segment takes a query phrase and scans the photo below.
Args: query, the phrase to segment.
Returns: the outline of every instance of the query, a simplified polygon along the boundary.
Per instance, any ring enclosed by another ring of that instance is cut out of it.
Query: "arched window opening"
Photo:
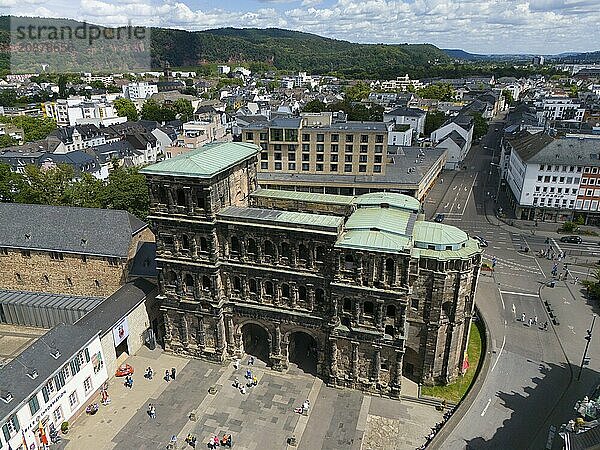
[[[185,192],[184,191],[182,188],[178,188],[176,192],[177,198],[177,205],[180,206],[186,206]]]
[[[210,290],[211,286],[211,281],[209,276],[204,275],[202,279],[202,286],[204,290]]]
[[[185,292],[188,293],[192,293],[193,291],[194,284],[194,280],[192,276],[190,274],[186,274],[184,278]]]
[[[354,268],[354,259],[352,255],[350,254],[346,254],[344,258],[344,269],[347,270],[353,270]]]
[[[281,245],[281,256],[288,259],[289,262],[292,258],[291,246],[286,242],[282,242]]]
[[[273,283],[269,281],[266,281],[264,285],[264,289],[265,295],[270,296],[272,296],[274,292],[274,290]]]
[[[389,318],[395,318],[396,316],[396,306],[394,305],[387,305],[386,310],[386,316]]]
[[[257,248],[256,241],[253,239],[249,239],[248,242],[248,253],[254,255],[255,255],[258,253]]]
[[[288,284],[282,284],[281,289],[281,294],[282,298],[289,299],[290,297],[290,288]]]
[[[232,236],[231,239],[231,252],[234,253],[239,253],[240,251],[240,244],[238,239],[236,236]]]
[[[208,242],[206,238],[205,237],[201,237],[200,240],[200,251],[203,252],[208,252]]]
[[[325,262],[325,250],[323,247],[319,246],[315,248],[315,260],[318,262]]]
[[[307,299],[307,290],[305,286],[299,286],[298,291],[298,299],[302,301],[306,301]]]
[[[447,317],[450,317],[452,312],[452,303],[448,301],[442,304],[442,309],[444,313]]]
[[[167,274],[166,281],[168,285],[176,285],[177,283],[177,276],[175,272],[173,271],[169,271]]]
[[[303,244],[300,244],[298,248],[298,258],[300,263],[302,264],[306,264],[309,259],[309,251],[307,247]]]
[[[374,306],[373,302],[367,301],[363,303],[363,311],[364,315],[368,316],[372,316],[374,312]]]
[[[351,312],[352,307],[352,303],[350,299],[348,298],[344,298],[343,303],[343,311],[346,312]]]
[[[258,290],[258,288],[257,281],[254,279],[250,279],[249,282],[249,289],[250,293],[255,294],[257,294]]]
[[[323,303],[325,298],[325,293],[323,289],[318,288],[315,292],[315,301],[318,303]]]
[[[264,243],[264,252],[266,256],[275,257],[275,247],[273,243],[269,240],[266,240]]]
[[[187,251],[190,249],[190,245],[188,236],[184,234],[183,236],[182,234],[181,245],[182,249]]]
[[[242,290],[242,285],[240,277],[237,277],[237,276],[233,278],[233,290],[238,293]]]
[[[164,186],[160,186],[158,189],[158,197],[159,203],[164,204],[162,205],[167,205],[168,201],[167,192],[165,187]]]

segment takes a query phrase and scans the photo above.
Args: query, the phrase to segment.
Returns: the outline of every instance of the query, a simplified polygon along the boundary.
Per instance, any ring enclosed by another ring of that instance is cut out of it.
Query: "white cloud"
[[[242,27],[279,27],[293,29],[351,41],[396,43],[411,42],[429,42],[443,48],[460,48],[479,53],[526,52],[550,53],[571,50],[595,50],[600,40],[600,0],[260,0],[261,5],[252,10],[242,10],[232,1],[219,3],[211,1],[212,8],[202,9],[191,8],[191,0],[55,0],[42,6],[36,3],[42,0],[0,0],[0,11],[10,10],[10,14],[68,17],[106,25],[122,24],[130,20],[137,24],[198,30],[225,26]],[[66,2],[58,7],[51,4]]]

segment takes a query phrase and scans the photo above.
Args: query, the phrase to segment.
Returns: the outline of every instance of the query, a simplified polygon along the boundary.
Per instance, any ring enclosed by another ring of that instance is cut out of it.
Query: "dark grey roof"
[[[115,159],[123,159],[137,154],[137,151],[131,143],[125,140],[117,141],[93,147],[90,150],[94,152],[100,163],[108,163]]]
[[[80,125],[64,127],[59,128],[51,132],[50,136],[58,138],[62,142],[66,144],[73,143],[73,134],[76,129],[81,136],[83,140],[90,139],[98,136],[101,134],[100,130],[96,125],[92,124],[83,124],[85,125]]]
[[[449,138],[453,141],[461,148],[463,148],[466,143],[466,140],[455,130],[453,130],[453,131],[442,139],[442,141]]]
[[[21,404],[27,402],[32,394],[40,390],[42,386],[80,350],[96,336],[97,332],[90,328],[77,327],[73,325],[60,324],[39,338],[14,359],[6,365],[0,369],[0,391],[12,393],[13,400],[8,404],[0,400],[0,421],[18,410]],[[38,376],[33,380],[26,374],[34,369],[38,372]],[[60,351],[60,355],[56,360],[51,354],[52,348]]]
[[[44,153],[39,159],[38,163],[40,165],[47,161],[51,161],[56,164],[64,164],[71,165],[74,169],[76,176],[83,172],[91,173],[96,172],[100,169],[97,159],[80,150],[75,151],[63,154],[51,153]]]
[[[71,360],[73,356],[97,336],[102,336],[109,332],[119,321],[141,303],[145,301],[151,308],[156,294],[156,286],[147,280],[139,278],[124,285],[120,289],[97,306],[73,325],[60,324],[42,336],[6,365],[0,369],[0,391],[9,391],[14,398],[10,403],[0,402],[0,420],[14,413],[33,393],[38,392],[51,376]],[[32,369],[38,370],[38,378],[32,379],[26,373]],[[60,351],[60,356],[56,360],[51,354],[52,348]]]
[[[132,235],[147,226],[126,211],[116,210],[68,207],[10,203],[0,203],[0,247],[18,248],[116,257],[127,258]]]
[[[522,161],[528,162],[539,152],[551,142],[554,141],[552,137],[544,133],[531,134],[525,130],[512,136],[507,138],[507,139],[511,146],[517,153]]]
[[[102,336],[109,332],[114,326],[118,322],[142,302],[146,300],[147,306],[151,308],[157,293],[157,286],[153,283],[143,278],[137,278],[124,285],[109,297],[76,322],[74,326]]]
[[[534,164],[559,164],[578,165],[582,166],[587,165],[600,165],[600,141],[596,138],[572,137],[567,137],[556,139],[549,137],[550,141],[527,159],[527,162]]]
[[[321,129],[325,130],[346,131],[358,132],[367,131],[377,131],[384,132],[388,130],[388,124],[384,122],[350,121],[345,122],[334,123],[330,126],[312,127],[304,127],[310,129]]]
[[[299,128],[301,123],[301,118],[295,117],[283,117],[272,120],[269,124],[270,127],[277,128],[281,127],[282,128]]]

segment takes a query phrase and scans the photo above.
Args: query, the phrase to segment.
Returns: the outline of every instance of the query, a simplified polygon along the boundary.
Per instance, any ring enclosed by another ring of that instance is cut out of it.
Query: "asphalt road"
[[[493,124],[481,145],[473,148],[465,163],[466,169],[453,173],[447,172],[442,175],[444,181],[435,186],[424,205],[426,215],[431,218],[438,213],[444,213],[446,223],[457,226],[471,234],[484,237],[490,245],[484,249],[484,260],[497,260],[494,273],[484,273],[480,279],[476,302],[488,325],[491,338],[490,363],[481,389],[465,414],[439,448],[452,449],[558,449],[563,440],[554,433],[561,424],[574,417],[573,404],[595,388],[600,370],[600,334],[595,331],[590,349],[591,362],[583,372],[581,381],[576,380],[585,342],[584,337],[593,313],[600,309],[583,298],[581,284],[573,284],[575,276],[585,280],[593,270],[586,264],[600,260],[600,246],[590,237],[582,245],[561,243],[558,234],[550,232],[532,234],[500,223],[493,215],[498,179],[492,162],[498,163],[499,134]],[[558,263],[558,272],[564,272],[564,261],[569,264],[570,279],[566,282],[559,282],[556,288],[544,287],[555,263],[549,259],[537,257],[536,253],[550,247],[556,252],[562,250],[567,253],[566,259]],[[552,325],[543,300],[549,300],[560,325]],[[543,330],[541,324],[550,321],[549,329]],[[521,251],[522,247],[530,247],[528,254]],[[529,326],[529,318],[539,323]]]

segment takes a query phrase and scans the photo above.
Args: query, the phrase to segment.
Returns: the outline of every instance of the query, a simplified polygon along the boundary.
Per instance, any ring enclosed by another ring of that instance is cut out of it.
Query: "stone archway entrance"
[[[418,353],[413,349],[406,346],[403,361],[403,375],[408,378],[415,382],[419,382],[419,378],[421,366],[421,359]]]
[[[253,323],[249,323],[242,326],[241,330],[243,345],[243,349],[246,354],[251,355],[269,365],[270,361],[269,357],[270,351],[270,340],[268,332],[261,326]]]
[[[290,334],[288,340],[288,357],[289,363],[295,364],[298,368],[306,373],[316,376],[317,374],[318,348],[316,340],[310,335],[304,332],[298,331]]]

